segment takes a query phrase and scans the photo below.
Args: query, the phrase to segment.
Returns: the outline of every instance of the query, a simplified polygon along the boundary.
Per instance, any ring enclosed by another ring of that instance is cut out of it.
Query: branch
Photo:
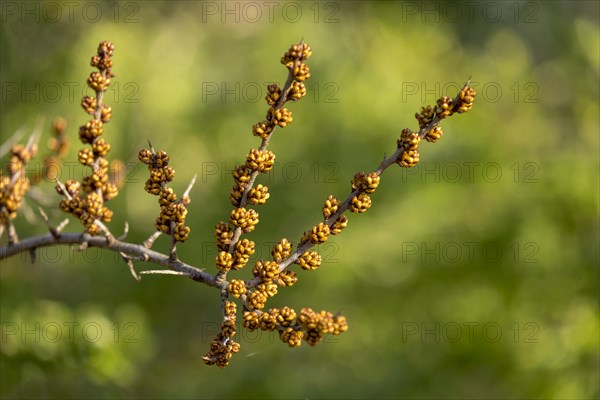
[[[110,244],[104,236],[91,236],[80,233],[63,233],[56,237],[49,233],[48,234],[32,237],[22,240],[17,243],[4,245],[0,247],[0,259],[4,259],[17,254],[21,252],[34,250],[38,248],[59,245],[63,245],[80,244],[86,242],[88,247],[95,247],[109,250],[137,259],[163,266],[187,275],[193,280],[199,282],[221,289],[223,288],[223,284],[217,284],[214,276],[202,270],[185,263],[179,260],[170,260],[169,256],[152,250],[141,245],[115,240]]]
[[[244,268],[254,253],[256,243],[247,239],[240,240],[241,235],[252,231],[259,222],[259,214],[252,206],[265,204],[269,197],[268,186],[254,185],[259,174],[268,172],[274,167],[275,155],[267,148],[275,128],[288,126],[292,121],[292,112],[283,106],[289,101],[293,103],[306,95],[305,80],[310,77],[310,68],[304,63],[312,54],[311,48],[303,41],[290,47],[280,61],[289,71],[283,87],[273,84],[268,85],[266,100],[269,107],[265,119],[252,126],[252,134],[262,139],[260,146],[247,154],[246,163],[233,170],[235,185],[231,191],[230,200],[234,207],[227,222],[219,222],[215,227],[217,246],[220,251],[216,258],[217,271],[214,275],[178,260],[176,244],[188,240],[190,229],[185,223],[192,188],[196,180],[195,175],[179,199],[167,184],[174,179],[175,171],[169,164],[170,156],[164,151],[155,151],[152,145],[139,151],[138,159],[148,167],[150,175],[143,190],[158,197],[160,212],[155,224],[156,231],[141,244],[124,242],[128,229],[127,223],[122,235],[115,237],[105,223],[110,222],[113,212],[103,205],[118,194],[117,187],[110,181],[106,156],[111,146],[101,137],[104,124],[110,121],[112,108],[103,103],[103,95],[110,84],[112,63],[113,43],[102,41],[90,64],[100,72],[92,72],[86,83],[96,92],[96,98],[85,96],[82,101],[83,109],[94,118],[79,129],[79,137],[83,143],[91,145],[78,153],[79,162],[93,171],[81,181],[68,180],[64,184],[56,179],[56,189],[63,197],[59,208],[77,217],[86,229],[84,233],[62,233],[68,219],[55,228],[49,222],[45,211],[38,209],[50,233],[19,241],[12,223],[30,183],[24,176],[26,163],[35,155],[38,128],[25,145],[11,146],[12,168],[7,176],[0,175],[0,233],[8,230],[8,243],[0,247],[0,260],[27,251],[35,263],[37,248],[61,245],[74,245],[80,251],[94,247],[118,253],[127,265],[132,276],[139,282],[141,275],[166,275],[183,276],[219,289],[222,318],[220,329],[203,359],[206,364],[224,367],[241,346],[235,341],[237,310],[235,298],[242,303],[243,311],[241,325],[248,330],[278,331],[280,340],[292,347],[298,347],[303,341],[313,346],[322,341],[325,335],[337,335],[349,329],[345,317],[324,310],[316,311],[305,307],[297,311],[289,307],[264,309],[268,299],[276,295],[279,287],[291,287],[297,280],[296,271],[284,271],[294,262],[305,270],[316,270],[321,264],[321,256],[309,248],[327,241],[330,235],[339,235],[349,222],[344,212],[363,213],[372,206],[371,196],[379,185],[381,174],[394,163],[406,168],[414,167],[419,161],[418,147],[421,139],[435,143],[443,134],[439,122],[455,113],[461,114],[471,109],[476,94],[467,81],[455,98],[443,96],[432,106],[423,107],[415,116],[419,125],[418,131],[403,129],[397,141],[397,148],[390,157],[385,156],[373,172],[354,174],[348,196],[342,201],[331,194],[325,201],[320,222],[304,233],[295,250],[288,238],[283,238],[271,251],[272,261],[258,260],[253,264],[251,280],[227,279],[227,271]],[[169,253],[163,254],[151,249],[154,242],[162,233],[170,238]],[[134,267],[135,259],[164,267],[137,273]],[[65,125],[63,121],[55,129],[60,135],[64,134]],[[65,147],[59,144],[55,149],[57,156]],[[4,145],[0,153],[8,151]]]
[[[284,107],[287,100],[287,96],[291,88],[291,86],[294,81],[294,73],[290,70],[286,81],[282,90],[282,95],[273,109],[278,110]],[[255,181],[260,173],[259,171],[253,171],[248,182],[246,184],[241,198],[239,207],[246,207],[248,200],[248,194],[253,187]],[[229,248],[229,253],[232,254],[235,248],[235,245],[239,240],[242,234],[242,228],[236,227],[233,234]],[[272,128],[271,133],[263,139],[258,151],[262,151],[266,149],[269,143],[273,133],[277,127],[276,123]]]
[[[360,193],[360,189],[356,189],[351,192],[341,204],[336,212],[324,221],[329,228],[347,211],[352,200],[355,197]],[[316,244],[312,242],[308,241],[298,246],[294,252],[288,257],[279,263],[279,272],[283,271],[293,263],[303,254]],[[399,158],[405,150],[400,146],[393,154],[382,161],[374,172],[379,176],[390,166],[397,163]],[[438,115],[434,116],[431,122],[418,131],[419,138],[423,138],[434,128],[438,126],[445,117]],[[469,87],[470,77],[465,83],[460,91],[454,98],[450,104],[450,109],[454,108],[461,102],[460,93]],[[255,287],[262,282],[260,277],[254,277],[246,282],[246,287]]]

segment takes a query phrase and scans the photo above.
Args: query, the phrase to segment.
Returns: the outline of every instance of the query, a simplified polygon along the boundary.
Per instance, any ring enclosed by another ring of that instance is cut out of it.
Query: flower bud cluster
[[[418,149],[419,143],[421,139],[418,132],[413,132],[407,128],[402,131],[400,138],[397,142],[398,149],[402,150],[397,160],[397,162],[400,166],[408,168],[413,167],[419,162],[419,157]]]
[[[12,146],[10,152],[11,156],[8,164],[7,173],[0,170],[0,226],[8,226],[9,222],[17,216],[17,212],[22,203],[23,199],[30,187],[30,181],[26,174],[26,165],[36,154],[38,149],[36,144],[31,144],[26,146],[19,144]]]
[[[209,352],[202,358],[206,365],[215,365],[221,368],[223,368],[229,365],[230,360],[235,353],[239,352],[241,345],[232,339],[223,335],[223,333],[219,333],[211,343]],[[225,327],[231,328],[233,323],[229,320],[224,323]],[[221,329],[224,329],[223,325]]]
[[[205,364],[210,365],[216,365],[222,368],[227,366],[232,356],[240,350],[240,344],[234,341],[233,338],[236,333],[236,328],[237,308],[235,303],[230,301],[225,301],[223,307],[224,319],[220,327],[220,331],[212,342],[208,353],[202,358]]]
[[[186,196],[179,200],[173,189],[166,185],[173,180],[175,176],[175,170],[169,164],[170,159],[167,153],[163,151],[156,152],[152,149],[142,149],[138,154],[138,159],[143,163],[147,165],[150,173],[150,177],[145,184],[145,191],[151,194],[159,196],[160,213],[155,222],[155,228],[159,231],[165,234],[170,235],[178,242],[183,242],[187,240],[191,229],[185,223],[187,212],[187,206],[190,202],[190,198]]]
[[[87,84],[95,93],[95,97],[86,96],[82,99],[81,106],[87,114],[91,115],[91,119],[79,128],[79,139],[83,144],[87,144],[91,147],[81,149],[78,154],[78,159],[81,164],[91,169],[91,174],[82,178],[81,183],[70,180],[65,183],[66,194],[59,184],[56,188],[57,192],[65,197],[60,204],[61,209],[78,217],[90,235],[96,235],[100,232],[100,228],[94,221],[110,222],[113,212],[104,205],[105,202],[114,198],[118,195],[118,188],[109,178],[109,163],[106,158],[111,146],[101,137],[104,132],[104,124],[109,122],[112,117],[112,108],[102,101],[114,75],[112,71],[114,46],[110,41],[102,41],[98,47],[97,54],[92,57],[90,64],[98,70],[91,73],[87,80]],[[57,154],[65,150],[59,134],[55,144]],[[65,129],[64,122],[55,127],[57,131]]]
[[[293,308],[287,307],[282,308],[273,308],[266,311],[245,311],[243,314],[243,326],[250,331],[259,329],[265,331],[277,331],[282,342],[286,343],[290,347],[297,347],[301,345],[303,340],[311,346],[314,346],[323,340],[324,336],[328,334],[337,335],[347,331],[348,327],[345,316],[335,315],[327,311],[314,312],[311,308],[302,308],[298,314]]]
[[[443,119],[451,116],[455,113],[461,114],[470,111],[474,102],[476,95],[476,91],[467,85],[465,85],[454,99],[444,96],[440,97],[433,106],[422,107],[420,111],[414,115],[419,124],[419,129],[422,130],[429,127],[422,138],[430,142],[435,142],[440,139],[443,134],[442,128],[435,124],[429,126],[436,118],[438,123]],[[401,164],[403,166],[412,166],[408,155],[405,159],[405,165]]]
[[[53,136],[48,141],[47,146],[51,153],[44,157],[42,171],[36,173],[30,178],[32,184],[38,184],[45,180],[52,181],[56,180],[59,169],[59,163],[61,160],[67,153],[69,146],[69,142],[66,136],[67,122],[64,118],[58,117],[54,120],[52,127],[53,129]]]

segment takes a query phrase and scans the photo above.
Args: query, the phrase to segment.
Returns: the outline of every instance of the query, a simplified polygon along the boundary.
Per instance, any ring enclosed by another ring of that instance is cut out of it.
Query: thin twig
[[[13,245],[18,243],[19,239],[15,228],[12,222],[12,220],[8,219],[7,226],[8,224],[7,236],[8,234],[8,242]]]
[[[96,219],[95,221],[94,219],[94,224],[100,228],[100,229],[104,234],[108,243],[110,243],[116,240],[106,225],[103,224],[100,220]]]
[[[60,235],[62,231],[69,223],[70,222],[68,218],[66,218],[56,227],[56,231],[58,235]]]
[[[129,226],[128,222],[125,222],[124,227],[123,233],[119,236],[118,235],[117,240],[124,240],[126,237],[129,231]]]
[[[56,184],[60,187],[62,194],[70,201],[74,200],[73,199],[66,189],[66,188],[58,178],[56,179],[55,180]]]
[[[189,194],[195,183],[197,178],[197,174],[195,174],[189,184],[182,196],[182,199],[186,197],[189,197]]]
[[[38,207],[39,212],[47,227],[50,233],[51,233],[53,237],[57,238],[59,237],[59,233],[50,223],[47,215],[41,207]]]
[[[141,278],[136,272],[131,258],[124,253],[123,252],[119,252],[122,257],[126,263],[129,268],[130,271],[135,280],[139,282],[141,279]]]
[[[169,270],[146,270],[144,271],[140,271],[140,274],[149,275],[159,275],[157,274],[164,275],[169,275],[184,276],[191,277],[189,273],[177,271]]]

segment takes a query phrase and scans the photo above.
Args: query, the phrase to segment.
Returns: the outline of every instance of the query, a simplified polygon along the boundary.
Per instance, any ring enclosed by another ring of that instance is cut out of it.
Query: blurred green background
[[[1,133],[3,142],[16,130],[42,124],[45,144],[54,116],[67,117],[72,144],[61,179],[80,178],[83,171],[76,166],[77,128],[87,120],[79,104],[98,42],[107,38],[115,43],[114,82],[105,99],[113,108],[113,120],[105,127],[105,137],[114,148],[108,156],[126,161],[126,185],[110,206],[116,213],[110,228],[117,233],[129,221],[129,241],[142,242],[151,232],[158,209],[156,198],[142,191],[147,174],[135,157],[147,140],[170,154],[177,174],[173,187],[181,194],[194,174],[199,174],[188,216],[192,238],[178,247],[181,260],[214,271],[213,224],[229,216],[230,171],[259,140],[251,135],[251,125],[265,117],[265,83],[284,82],[287,72],[278,61],[291,44],[303,39],[313,47],[307,97],[289,106],[295,117],[290,127],[277,131],[270,145],[280,164],[260,182],[270,186],[271,200],[259,209],[262,221],[249,237],[257,243],[257,257],[267,257],[272,244],[284,236],[296,242],[303,231],[319,221],[322,202],[330,194],[345,198],[354,172],[373,170],[385,154],[393,153],[402,128],[417,126],[413,113],[445,94],[452,96],[470,75],[478,94],[473,110],[443,122],[445,136],[436,144],[423,143],[420,165],[412,170],[389,167],[366,215],[350,215],[349,229],[319,248],[325,262],[317,272],[301,272],[296,287],[284,289],[267,305],[342,311],[348,318],[350,331],[316,346],[290,349],[273,335],[237,332],[243,349],[226,369],[205,366],[201,359],[220,324],[217,292],[180,277],[146,276],[137,284],[119,257],[92,249],[80,254],[65,247],[41,249],[36,265],[24,255],[1,261],[0,397],[10,398],[453,398],[588,399],[600,396],[599,382],[599,3],[594,1],[446,2],[30,2],[1,2]],[[32,226],[22,215],[15,222],[21,238],[46,232],[39,218]],[[51,182],[40,187],[52,201],[45,208],[55,223],[62,219]],[[155,247],[165,251],[168,242],[161,237]],[[76,220],[66,230],[81,231]],[[25,208],[38,209],[30,199]],[[138,270],[153,267],[137,263]]]

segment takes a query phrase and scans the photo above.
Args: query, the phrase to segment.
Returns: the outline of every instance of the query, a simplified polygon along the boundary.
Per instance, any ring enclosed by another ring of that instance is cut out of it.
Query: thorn
[[[66,218],[56,227],[56,231],[59,236],[62,231],[68,224],[70,222],[68,218]]]
[[[63,195],[70,201],[74,200],[73,199],[73,198],[67,191],[65,187],[59,179],[57,179],[59,178],[55,179],[56,184],[60,187],[61,190]]]
[[[182,196],[182,198],[187,197],[189,197],[189,193],[194,185],[196,181],[197,177],[197,174],[195,174],[189,184]]]
[[[18,236],[15,228],[10,219],[8,222],[8,229],[7,233],[9,242],[8,243],[12,245],[12,244],[16,244],[18,241]]]
[[[469,86],[472,76],[470,75],[466,82],[465,83],[463,87],[463,89]]]
[[[140,274],[144,274],[151,275],[155,274],[168,275],[184,276],[191,277],[189,273],[177,271],[169,270],[147,270],[145,271],[141,271]]]
[[[91,237],[91,236],[88,232],[84,232],[82,235],[82,242],[78,247],[78,251],[82,252],[88,248],[89,244],[89,242],[88,242]]]
[[[39,212],[45,222],[48,223],[48,217],[47,215],[41,207],[38,207]]]
[[[129,226],[128,222],[125,222],[124,229],[123,233],[118,237],[117,236],[117,240],[121,241],[122,240],[127,236],[129,230]]]
[[[47,215],[41,207],[38,207],[40,213],[49,231],[54,238],[58,238],[60,236],[56,229],[52,227],[50,223]]]
[[[139,282],[141,279],[141,278],[136,272],[131,258],[126,255],[125,253],[121,252],[120,253],[120,254],[123,258],[129,268],[130,272],[135,280]]]

